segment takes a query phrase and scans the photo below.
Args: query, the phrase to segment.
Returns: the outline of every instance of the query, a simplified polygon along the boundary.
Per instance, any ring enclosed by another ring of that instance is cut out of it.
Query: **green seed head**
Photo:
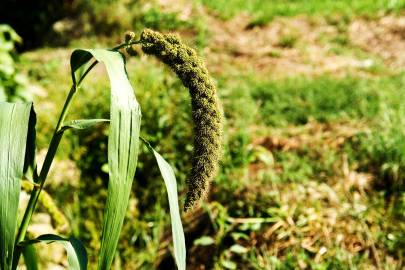
[[[128,55],[133,56],[137,56],[138,54],[138,53],[134,48],[133,46],[129,46],[125,48],[125,49],[128,54]]]
[[[131,56],[137,56],[138,54],[138,53],[130,43],[135,41],[137,37],[135,33],[131,31],[127,31],[125,34],[125,36],[124,40],[127,45],[125,48],[126,52]]]
[[[194,50],[182,43],[178,36],[170,34],[166,35],[148,29],[143,31],[140,41],[144,52],[155,56],[167,65],[175,72],[182,82],[189,90],[191,98],[192,112],[192,116],[194,124],[194,150],[192,162],[192,168],[187,181],[188,190],[184,208],[188,210],[202,197],[206,196],[210,182],[216,175],[221,152],[222,136],[222,116],[215,86],[207,71],[203,63]]]
[[[125,34],[125,43],[129,43],[135,40],[136,36],[136,34],[132,31],[127,31]]]

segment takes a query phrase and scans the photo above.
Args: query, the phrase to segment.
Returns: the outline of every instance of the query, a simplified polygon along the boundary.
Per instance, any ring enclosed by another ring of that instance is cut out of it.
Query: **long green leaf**
[[[32,103],[12,103],[0,102],[0,269],[6,270],[11,268],[17,221],[17,214],[20,190],[20,182],[23,176],[24,163],[26,147],[28,126]]]
[[[77,239],[73,237],[68,238],[64,238],[60,236],[51,234],[46,234],[38,237],[38,238],[26,241],[21,243],[20,246],[24,246],[25,248],[30,245],[37,243],[42,242],[49,244],[55,242],[63,245],[66,250],[68,259],[69,269],[74,270],[86,270],[88,261],[87,258],[87,253],[84,247],[81,242]]]
[[[110,269],[115,253],[126,210],[128,205],[132,182],[134,178],[138,155],[139,137],[141,114],[139,105],[135,98],[133,90],[128,79],[123,58],[120,53],[112,51],[98,49],[96,50],[76,50],[72,55],[71,61],[72,67],[72,76],[76,82],[76,71],[83,65],[89,61],[89,55],[92,55],[98,61],[105,65],[110,80],[111,90],[110,127],[109,131],[108,148],[109,175],[108,194],[105,210],[98,269],[103,270]]]
[[[62,130],[71,129],[80,129],[78,130],[87,129],[95,126],[98,124],[107,122],[111,121],[108,119],[80,119],[76,120],[73,120],[66,122],[62,128]]]
[[[181,221],[179,208],[177,191],[176,180],[173,170],[170,165],[163,158],[160,154],[153,150],[154,155],[156,159],[161,173],[164,180],[168,195],[169,205],[170,209],[170,213],[172,225],[172,230],[174,250],[175,259],[179,270],[186,270],[186,259],[185,238],[183,228]]]
[[[26,268],[28,269],[26,270],[38,270],[38,256],[36,252],[35,247],[32,245],[27,245],[29,246],[24,247],[22,251]]]
[[[157,152],[153,148],[145,139],[141,138],[148,148],[154,155],[158,164],[159,169],[164,180],[168,196],[170,212],[172,226],[172,230],[174,250],[174,254],[177,265],[179,270],[186,270],[186,255],[185,238],[179,210],[177,190],[177,184],[174,172],[172,168],[168,162]]]

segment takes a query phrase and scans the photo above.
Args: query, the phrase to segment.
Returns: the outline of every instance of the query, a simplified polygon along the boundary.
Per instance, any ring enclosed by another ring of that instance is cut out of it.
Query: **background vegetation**
[[[23,42],[8,28],[0,32],[0,92],[8,94],[6,98],[33,99],[38,116],[38,149],[47,147],[56,116],[70,86],[69,55],[74,47],[111,47],[120,42],[125,30],[141,31],[144,27],[177,32],[204,57],[216,81],[226,117],[226,139],[221,171],[213,184],[210,197],[201,207],[183,216],[186,233],[189,269],[403,269],[405,253],[405,54],[405,0],[312,1],[208,0],[182,1],[136,1],[124,0],[80,1],[38,1],[15,8],[14,0],[0,3],[0,23],[10,24],[22,38]],[[107,184],[106,128],[66,135],[46,188],[70,224],[60,224],[43,205],[29,231],[33,236],[52,229],[67,234],[72,234],[83,240],[93,261],[99,247],[105,191]],[[169,70],[148,56],[140,55],[128,60],[128,72],[143,110],[143,135],[176,169],[183,201],[185,178],[189,169],[192,146],[190,107],[187,91]],[[169,248],[170,240],[166,196],[153,161],[146,155],[141,155],[127,217],[115,262],[116,269],[175,269]],[[82,90],[84,98],[74,101],[71,117],[90,118],[108,118],[108,82],[102,79],[103,70],[97,68]],[[43,269],[65,265],[63,254],[54,247],[43,246]],[[24,85],[24,97],[8,89],[20,89]],[[18,52],[12,49],[15,42]]]

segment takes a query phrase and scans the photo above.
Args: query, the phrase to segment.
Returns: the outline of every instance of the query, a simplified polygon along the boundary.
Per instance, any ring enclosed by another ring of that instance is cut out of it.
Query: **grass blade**
[[[83,129],[87,129],[95,126],[98,124],[108,122],[111,120],[107,119],[80,119],[78,120],[73,120],[66,122],[62,128],[62,130],[70,129],[70,128],[82,130]]]
[[[26,270],[38,270],[38,259],[36,251],[34,246],[33,245],[29,245],[25,247],[24,248],[22,251],[26,268],[28,269]]]
[[[86,270],[88,261],[87,258],[87,253],[84,247],[81,242],[77,239],[73,237],[68,238],[64,238],[60,236],[51,234],[46,234],[38,237],[38,238],[26,241],[21,243],[20,246],[28,247],[28,246],[36,243],[43,242],[49,244],[55,242],[62,244],[65,248],[67,252],[68,263],[69,265],[69,269],[74,270]]]
[[[164,180],[168,195],[169,204],[171,220],[172,224],[172,230],[174,250],[175,259],[179,270],[186,270],[186,257],[185,238],[179,210],[176,180],[173,170],[170,165],[160,154],[153,150],[154,155],[156,159],[161,173]]]
[[[177,184],[176,180],[175,175],[172,168],[168,162],[157,152],[153,149],[151,145],[145,139],[141,138],[148,148],[154,155],[158,164],[159,169],[164,180],[168,196],[170,212],[172,227],[172,231],[174,250],[174,254],[177,266],[179,270],[186,270],[186,254],[185,239],[184,232],[181,220],[178,201],[177,188]]]
[[[99,62],[105,65],[110,80],[111,88],[110,124],[108,146],[109,173],[108,194],[105,210],[98,269],[110,269],[115,253],[126,210],[128,205],[131,188],[135,173],[137,163],[141,114],[139,105],[135,98],[131,85],[128,79],[123,58],[120,53],[107,50],[98,49],[94,50],[77,50],[72,55],[72,74],[75,78],[75,71],[90,60],[89,53]]]
[[[28,125],[32,103],[12,103],[0,102],[0,269],[6,270],[11,268],[12,264],[13,251],[17,222],[17,214],[20,190],[20,182],[23,176],[24,164],[27,138]]]

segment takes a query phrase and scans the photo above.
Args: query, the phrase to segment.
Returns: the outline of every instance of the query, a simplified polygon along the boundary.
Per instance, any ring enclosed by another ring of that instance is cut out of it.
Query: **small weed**
[[[279,47],[284,48],[292,48],[296,45],[298,38],[296,36],[292,35],[285,35],[281,37],[277,44]]]
[[[332,42],[333,42],[341,46],[348,46],[349,44],[349,40],[347,36],[348,35],[339,34],[341,35],[337,35],[334,39],[333,37]]]
[[[273,58],[277,58],[281,57],[281,53],[282,52],[273,50],[271,51],[267,54],[267,55]]]

